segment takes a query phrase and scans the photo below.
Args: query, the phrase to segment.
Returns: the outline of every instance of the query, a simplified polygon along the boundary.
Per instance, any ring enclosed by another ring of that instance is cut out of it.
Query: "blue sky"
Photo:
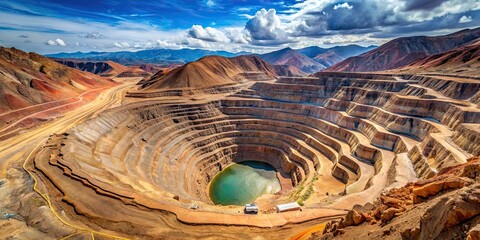
[[[362,45],[381,44],[395,37],[417,35],[435,35],[453,32],[465,28],[480,27],[480,0],[364,0],[341,1],[333,0],[301,0],[279,1],[255,0],[196,0],[166,1],[144,0],[140,1],[100,0],[95,1],[65,0],[30,1],[26,0],[3,0],[0,4],[0,45],[19,48],[23,50],[44,53],[84,51],[114,51],[127,50],[131,51],[155,48],[199,48],[215,50],[262,52],[269,51],[289,46],[295,48],[314,45],[324,47],[337,45],[356,44]]]

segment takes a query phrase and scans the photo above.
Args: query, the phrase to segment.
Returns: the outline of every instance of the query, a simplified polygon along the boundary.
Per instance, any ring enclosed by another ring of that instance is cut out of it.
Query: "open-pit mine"
[[[257,57],[248,56],[232,58],[207,57],[167,72],[161,72],[135,86],[132,82],[123,82],[107,96],[100,96],[97,105],[109,103],[107,107],[94,110],[82,121],[79,113],[48,122],[25,134],[17,134],[2,144],[2,157],[14,158],[20,154],[3,147],[28,140],[34,147],[29,149],[23,166],[30,175],[35,190],[43,199],[36,197],[37,205],[44,206],[44,211],[35,214],[43,219],[38,225],[53,237],[89,238],[188,239],[218,238],[231,239],[283,239],[295,236],[328,220],[340,219],[356,205],[363,205],[374,201],[386,191],[419,180],[431,178],[444,170],[466,162],[471,157],[480,154],[480,80],[473,78],[435,75],[380,73],[346,73],[320,72],[308,77],[277,77],[270,66]],[[302,210],[278,212],[277,205],[297,202]],[[255,202],[259,214],[245,214],[243,205],[249,201]],[[13,187],[20,173],[10,170],[6,177],[12,181],[3,188]],[[226,186],[216,186],[217,177],[226,178]],[[238,191],[242,194],[254,194],[244,199],[234,199]],[[241,174],[232,180],[222,174]],[[42,130],[56,129],[53,134],[42,134]],[[26,194],[10,190],[21,198]]]

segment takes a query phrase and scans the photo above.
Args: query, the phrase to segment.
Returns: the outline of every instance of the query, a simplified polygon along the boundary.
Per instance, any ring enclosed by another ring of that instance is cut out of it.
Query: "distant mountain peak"
[[[355,57],[349,58],[327,69],[329,71],[344,71],[355,72],[378,71],[393,69],[402,67],[433,54],[437,54],[458,47],[475,39],[480,37],[480,28],[474,29],[467,29],[447,35],[429,37],[423,36],[403,37],[391,40],[375,49]]]
[[[302,54],[291,48],[287,47],[287,48],[260,55],[259,56],[264,60],[271,64],[276,65],[285,65],[294,66],[304,72],[309,73],[313,73],[320,70],[325,68],[325,66],[310,58]]]

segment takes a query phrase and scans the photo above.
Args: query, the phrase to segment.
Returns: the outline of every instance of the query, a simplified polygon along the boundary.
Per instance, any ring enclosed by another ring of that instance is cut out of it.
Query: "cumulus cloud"
[[[273,50],[287,45],[293,47],[324,44],[330,45],[356,43],[363,44],[380,42],[387,39],[408,35],[438,35],[453,31],[461,27],[475,27],[480,23],[480,0],[306,0],[286,1],[276,9],[257,9],[256,2],[245,5],[237,5],[232,9],[230,4],[223,5],[217,0],[199,0],[198,2],[204,10],[209,7],[209,12],[223,8],[230,13],[222,23],[223,19],[203,19],[203,25],[195,25],[182,29],[162,28],[158,22],[131,21],[126,18],[119,19],[116,24],[86,20],[82,21],[63,17],[35,16],[4,12],[0,12],[0,18],[10,20],[3,23],[5,28],[13,29],[22,26],[21,31],[15,31],[1,39],[11,46],[20,46],[29,39],[35,44],[24,44],[25,49],[46,53],[56,49],[52,47],[47,48],[43,45],[64,46],[66,41],[73,51],[87,51],[106,48],[119,49],[181,48],[185,47],[196,48],[249,51],[253,49],[258,51]],[[225,24],[231,23],[230,14],[246,24],[240,27],[226,27]],[[150,16],[152,14],[131,14],[130,17]],[[214,26],[212,20],[218,23]]]
[[[275,9],[271,9],[267,11],[266,9],[262,9],[256,13],[255,16],[246,23],[245,28],[252,40],[267,41],[286,42],[288,37],[283,27],[280,19],[277,15]]]
[[[114,44],[113,42],[113,46],[117,48],[130,48],[130,44],[126,42],[115,42]]]
[[[48,40],[46,43],[46,45],[59,46],[66,46],[65,42],[61,39],[57,38],[56,40]]]
[[[459,20],[459,23],[467,23],[473,21],[472,17],[470,16],[464,16],[466,15],[462,16]]]
[[[85,38],[94,39],[103,39],[106,37],[100,33],[96,31],[94,31],[94,32],[86,34],[85,37]]]
[[[290,22],[289,27],[292,36],[320,36],[325,35],[328,29],[327,24],[327,16],[325,12],[319,13],[311,13],[296,19]]]
[[[343,44],[347,44],[365,42],[369,42],[373,43],[376,41],[372,38],[373,34],[365,34],[363,35],[339,35],[327,36],[323,38],[321,40],[323,44],[328,45]]]
[[[350,3],[346,2],[344,3],[335,5],[333,8],[335,10],[343,8],[350,9],[351,9],[354,7],[348,4]]]
[[[424,25],[429,25],[431,31],[456,28],[457,20],[467,12],[472,16],[472,21],[476,21],[475,16],[476,11],[480,10],[480,1],[476,0],[374,0],[339,2],[332,0],[306,0],[296,3],[290,7],[292,14],[286,14],[282,15],[282,19],[290,36],[297,36],[316,37],[329,36],[339,34],[364,34],[374,32],[395,33],[395,36],[401,36],[402,32],[412,33],[418,30],[424,30]],[[337,11],[342,11],[341,15]],[[348,11],[350,8],[355,10]]]
[[[225,34],[225,35],[229,38],[231,43],[243,44],[247,44],[251,41],[250,40],[247,35],[247,33],[245,29],[237,28],[226,28],[225,30],[224,28]]]
[[[229,38],[226,37],[224,33],[214,28],[210,27],[203,28],[201,25],[193,25],[188,31],[188,36],[197,39],[213,42],[230,42]]]
[[[154,48],[166,48],[173,49],[180,48],[180,46],[175,42],[163,40],[157,40],[153,46],[151,47]]]
[[[212,7],[216,6],[216,2],[213,0],[205,0],[204,2],[207,7]]]
[[[182,40],[181,45],[192,48],[207,48],[211,45],[210,44],[206,42],[199,39],[191,38],[187,38]]]
[[[130,43],[129,46],[130,48],[139,49],[156,49],[160,48],[165,49],[165,48],[172,49],[177,49],[183,47],[174,41],[164,40],[157,40],[155,41],[149,41],[143,42],[137,41],[133,43]],[[127,48],[126,46],[123,48]]]

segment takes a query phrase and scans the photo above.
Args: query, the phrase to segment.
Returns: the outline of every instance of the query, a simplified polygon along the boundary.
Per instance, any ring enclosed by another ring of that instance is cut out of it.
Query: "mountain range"
[[[472,41],[480,37],[480,28],[474,29],[467,29],[446,35],[432,37],[424,36],[404,37],[395,39],[388,42],[379,47],[357,56],[351,57],[328,68],[327,71],[361,72],[378,71],[400,68],[429,56],[450,50],[459,47]]]
[[[61,62],[65,59],[71,60],[74,59],[85,61],[112,61],[120,64],[127,65],[153,64],[162,65],[183,64],[189,62],[195,61],[205,56],[214,55],[226,57],[232,57],[242,55],[250,55],[247,52],[233,53],[225,51],[213,51],[197,49],[181,49],[177,50],[169,49],[153,49],[134,52],[123,51],[117,52],[93,52],[81,53],[83,52],[48,54],[44,56],[56,59]],[[374,46],[364,47],[356,45],[350,45],[346,46],[338,46],[330,48],[322,48],[315,46],[299,49],[286,48],[268,53],[257,55],[272,65],[285,65],[297,68],[292,70],[300,75],[311,74],[326,68],[349,57],[363,53],[376,47]],[[276,67],[280,69],[283,67]]]
[[[263,59],[269,63],[275,65],[287,65],[295,67],[306,73],[311,74],[324,69],[351,56],[354,56],[369,51],[377,46],[364,47],[356,45],[348,45],[346,46],[338,46],[330,48],[322,48],[314,46],[298,49],[286,48],[268,53],[259,55]]]
[[[277,75],[294,76],[308,75],[320,71],[342,71],[357,72],[380,71],[398,69],[415,63],[423,59],[457,48],[462,48],[480,37],[480,28],[467,29],[443,36],[418,36],[397,38],[378,47],[374,46],[364,47],[356,45],[338,46],[330,48],[322,48],[314,46],[298,49],[287,48],[263,54],[256,55],[272,65],[274,71]],[[225,51],[214,51],[195,49],[182,49],[178,50],[164,49],[156,49],[133,52],[114,52],[62,53],[46,55],[62,62],[59,58],[80,59],[92,61],[113,61],[124,65],[155,64],[165,65],[182,64],[194,61],[206,56],[213,55],[228,57],[233,57],[239,55],[244,55],[248,53],[233,53]],[[445,61],[456,56],[443,57]],[[425,66],[416,68],[416,69],[425,68]],[[432,65],[424,63],[421,65]]]
[[[225,51],[213,51],[198,49],[188,49],[156,49],[144,50],[133,52],[126,51],[114,52],[90,52],[84,53],[82,52],[68,53],[46,54],[47,57],[59,59],[80,59],[92,61],[111,61],[126,65],[155,64],[163,65],[180,64],[195,61],[203,57],[210,55],[215,55],[227,57],[231,57],[243,54],[245,53],[239,53],[237,54]]]

